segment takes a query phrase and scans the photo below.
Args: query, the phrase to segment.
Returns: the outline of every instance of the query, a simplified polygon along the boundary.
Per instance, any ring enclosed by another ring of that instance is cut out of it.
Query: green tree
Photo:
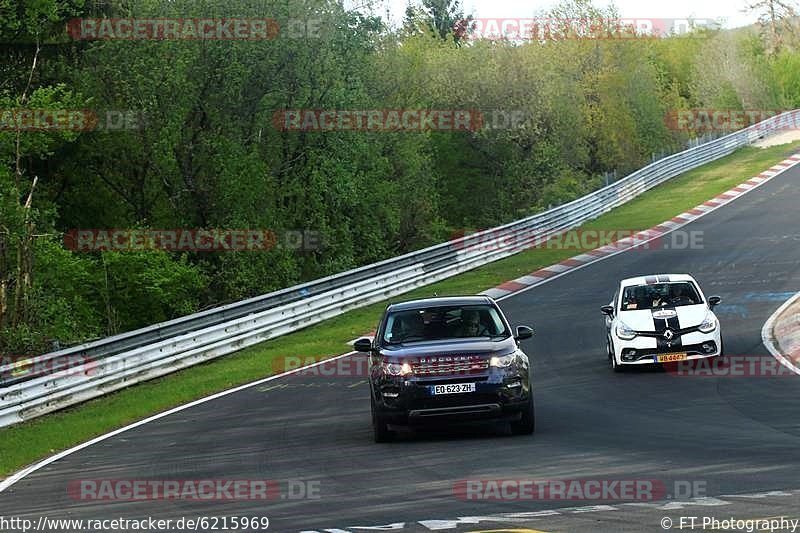
[[[473,16],[469,15],[465,17],[460,0],[421,0],[420,4],[409,4],[406,9],[404,21],[404,26],[407,32],[412,33],[421,32],[435,36],[440,39],[452,38],[457,44],[465,40],[474,28]]]

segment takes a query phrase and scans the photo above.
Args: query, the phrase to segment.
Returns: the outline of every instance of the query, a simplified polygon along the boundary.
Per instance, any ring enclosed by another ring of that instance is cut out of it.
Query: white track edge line
[[[4,491],[31,474],[48,465],[72,454],[115,436],[153,421],[207,402],[310,368],[341,358],[352,355],[358,352],[352,351],[347,353],[287,372],[265,378],[208,396],[171,409],[102,435],[52,456],[21,470],[0,482],[0,494]],[[661,234],[636,245],[604,256],[600,256],[595,260],[572,268],[545,279],[541,282],[497,299],[499,301],[515,296],[598,262],[631,250],[687,225],[729,204],[769,182],[777,176],[800,164],[799,159],[770,178],[726,202],[698,215],[693,219],[668,230]]]
[[[29,475],[46,466],[76,452],[120,434],[148,423],[187,409],[279,378],[281,378],[335,360],[358,353],[355,350],[347,353],[319,361],[315,363],[279,374],[274,375],[210,395],[170,409],[123,427],[99,436],[40,461],[19,471],[0,482],[0,494]]]

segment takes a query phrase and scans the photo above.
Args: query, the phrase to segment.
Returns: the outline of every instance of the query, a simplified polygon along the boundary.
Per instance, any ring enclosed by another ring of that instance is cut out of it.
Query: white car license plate
[[[664,363],[677,362],[687,360],[687,353],[673,353],[669,354],[663,354],[654,356],[655,363]]]
[[[460,384],[434,385],[432,388],[433,395],[459,394],[464,393],[473,393],[476,389],[476,383],[462,383]]]

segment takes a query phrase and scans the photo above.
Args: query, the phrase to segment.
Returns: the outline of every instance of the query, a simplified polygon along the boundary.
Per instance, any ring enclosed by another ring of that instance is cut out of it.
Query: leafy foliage
[[[668,111],[695,107],[770,108],[800,105],[800,57],[785,38],[777,51],[754,29],[731,32],[700,30],[688,37],[656,39],[569,39],[540,42],[471,40],[472,19],[455,0],[426,0],[410,6],[404,27],[395,33],[375,17],[345,8],[337,1],[174,0],[83,2],[79,0],[0,1],[0,32],[8,50],[1,72],[0,109],[92,109],[101,120],[127,112],[136,127],[41,131],[0,128],[0,352],[26,353],[135,328],[390,257],[442,241],[467,229],[491,227],[563,203],[603,185],[609,172],[620,176],[648,162],[653,154],[681,149],[692,132],[671,131],[663,120]],[[213,228],[269,230],[280,236],[311,229],[322,246],[297,250],[280,239],[277,247],[259,252],[80,252],[64,249],[62,234],[71,230],[94,228]],[[283,30],[272,40],[119,40],[71,41],[64,28],[72,17],[229,18],[276,18]],[[277,111],[294,110],[471,110],[483,116],[483,127],[470,131],[284,131],[272,122]],[[542,16],[604,21],[618,16],[612,9],[597,9],[588,0],[568,0]]]

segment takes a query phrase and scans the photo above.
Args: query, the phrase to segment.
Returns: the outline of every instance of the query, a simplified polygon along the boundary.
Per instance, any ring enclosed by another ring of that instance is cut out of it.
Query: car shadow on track
[[[431,426],[413,427],[397,427],[393,442],[429,442],[463,440],[495,439],[501,437],[526,438],[522,436],[514,436],[507,422],[474,422],[435,427]]]
[[[668,372],[668,369],[666,365],[650,364],[645,365],[638,365],[624,368],[619,374],[641,375],[656,374],[664,374]]]

